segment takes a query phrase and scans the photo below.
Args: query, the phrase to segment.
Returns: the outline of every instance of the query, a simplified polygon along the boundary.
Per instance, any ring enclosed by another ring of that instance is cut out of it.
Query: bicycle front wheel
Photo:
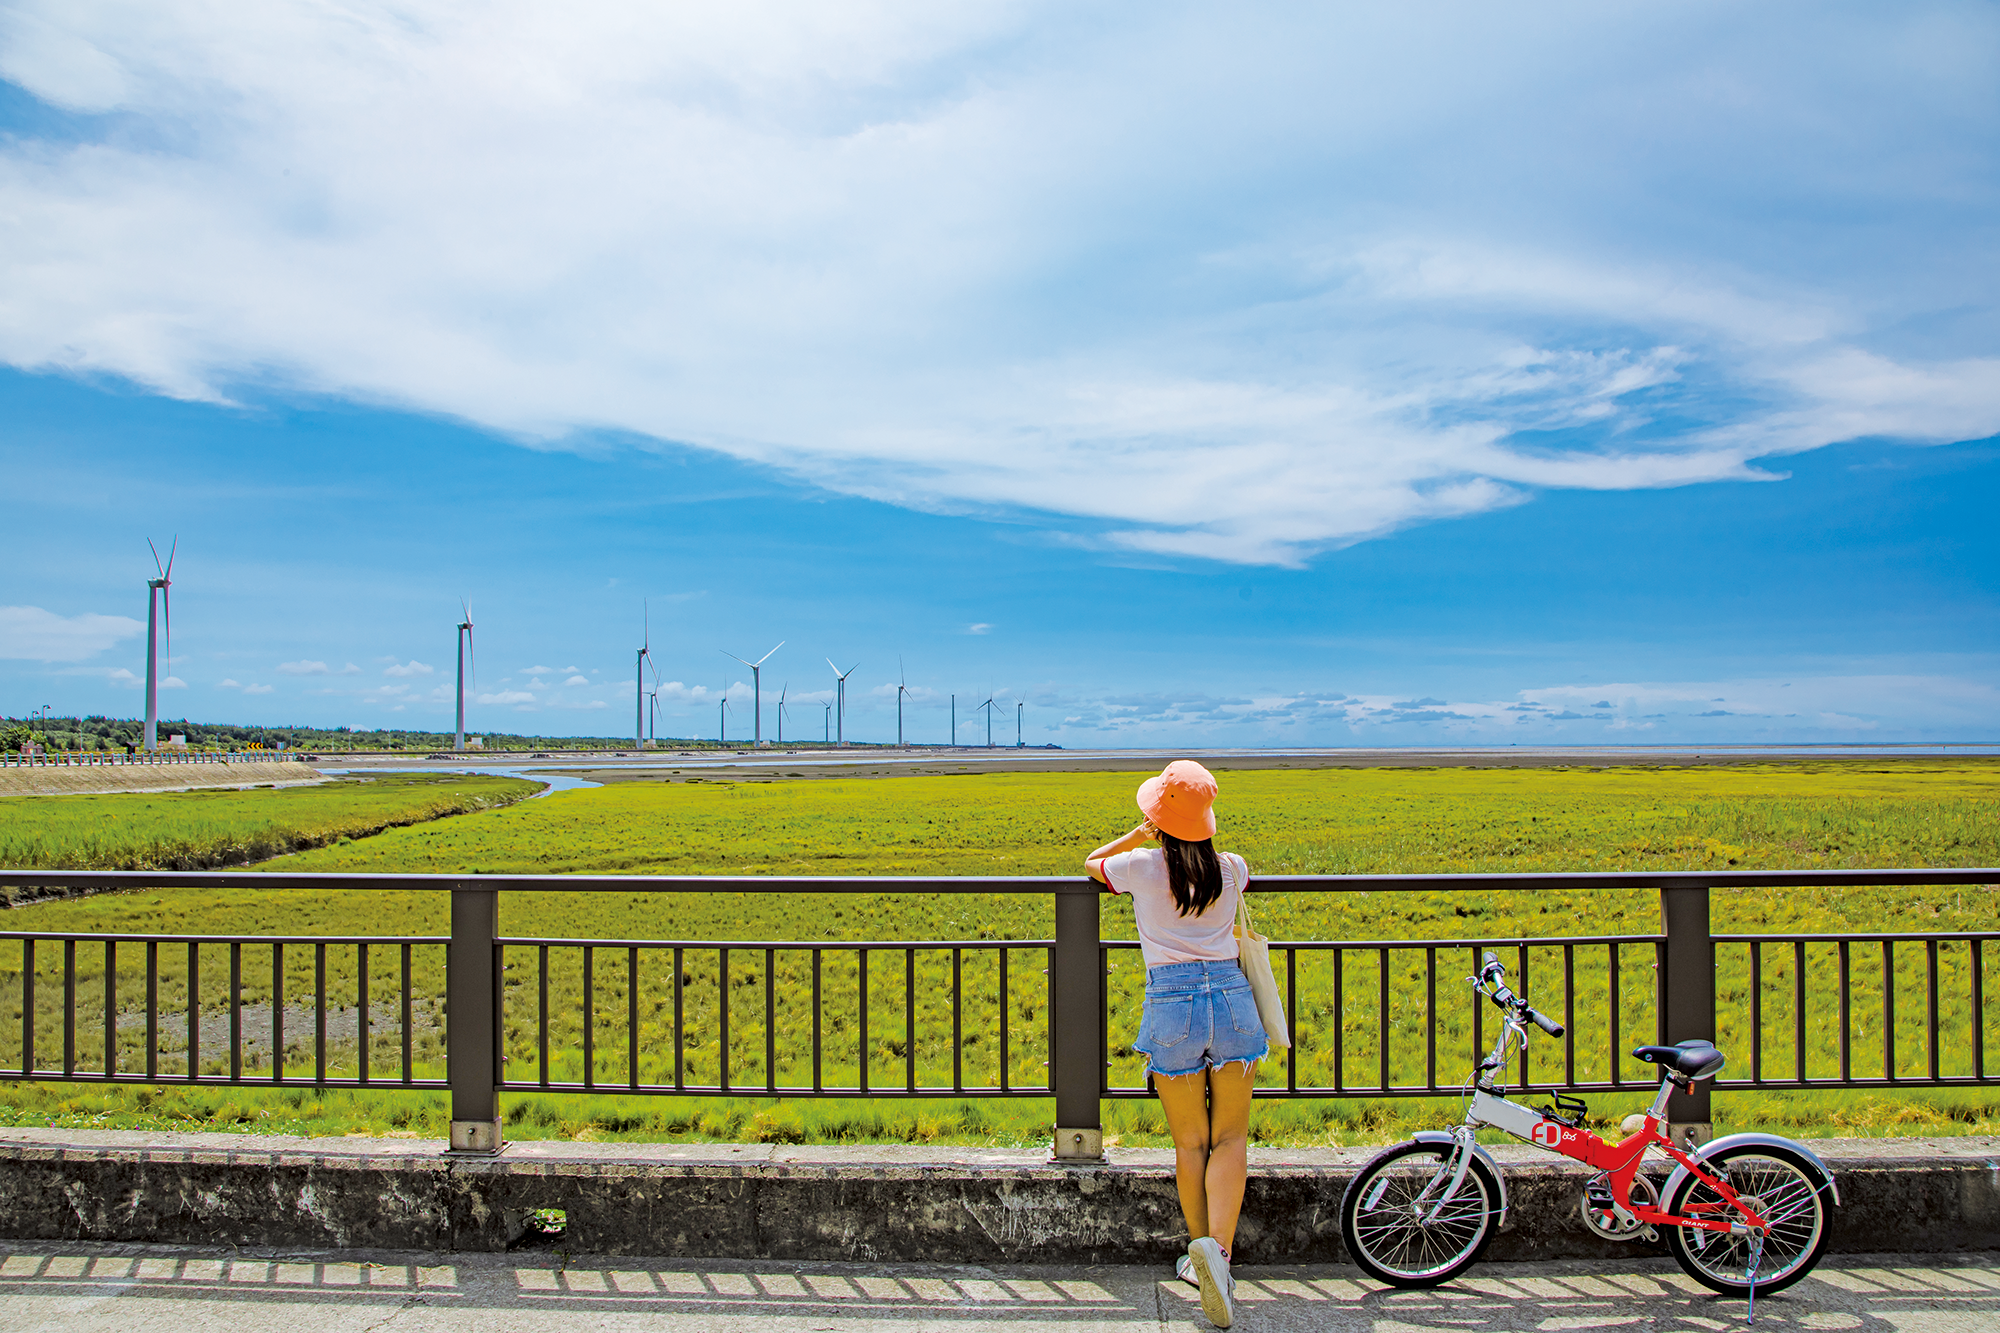
[[[1484,1159],[1474,1155],[1459,1190],[1440,1208],[1435,1206],[1450,1182],[1452,1146],[1412,1141],[1391,1148],[1372,1159],[1348,1186],[1341,1203],[1342,1236],[1351,1259],[1370,1276],[1396,1287],[1430,1287],[1449,1281],[1475,1263],[1493,1237],[1500,1206],[1500,1186]]]
[[[1816,1169],[1803,1155],[1778,1146],[1748,1144],[1730,1148],[1703,1159],[1708,1168],[1726,1179],[1732,1189],[1770,1224],[1754,1281],[1759,1292],[1777,1291],[1805,1277],[1822,1256],[1830,1237],[1825,1190]],[[1750,1238],[1680,1227],[1667,1228],[1670,1251],[1688,1276],[1718,1292],[1741,1296],[1749,1291]],[[1691,1204],[1725,1208],[1721,1216],[1730,1215],[1720,1193],[1690,1173],[1665,1202],[1666,1211],[1682,1214]]]

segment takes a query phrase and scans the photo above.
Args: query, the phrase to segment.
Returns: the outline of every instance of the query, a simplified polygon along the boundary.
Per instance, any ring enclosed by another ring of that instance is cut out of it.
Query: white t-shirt
[[[1223,879],[1222,895],[1201,913],[1182,916],[1172,894],[1163,850],[1156,848],[1141,848],[1103,859],[1102,865],[1109,888],[1132,897],[1144,961],[1148,968],[1174,963],[1237,959],[1238,948],[1234,933],[1237,903],[1248,878],[1247,862],[1235,853],[1218,853]]]

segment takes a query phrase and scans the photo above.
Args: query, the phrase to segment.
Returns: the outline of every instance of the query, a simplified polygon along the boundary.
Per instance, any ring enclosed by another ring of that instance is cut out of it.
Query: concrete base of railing
[[[519,1240],[531,1210],[555,1208],[567,1214],[566,1248],[603,1254],[730,1258],[968,1262],[1169,1262],[1185,1242],[1167,1153],[1111,1149],[1106,1166],[1056,1166],[1040,1151],[517,1142],[500,1158],[444,1157],[441,1144],[406,1140],[304,1139],[16,1129],[0,1131],[0,1237],[34,1239],[498,1251]],[[2000,1248],[2000,1141],[1989,1139],[1815,1142],[1837,1175],[1844,1205],[1834,1213],[1834,1252],[1932,1252]],[[1248,1264],[1340,1261],[1337,1205],[1348,1178],[1373,1150],[1255,1150],[1237,1250]],[[1529,1149],[1500,1148],[1514,1211],[1488,1255],[1495,1260],[1635,1255],[1650,1247],[1599,1242],[1583,1229],[1576,1205],[1584,1172]]]

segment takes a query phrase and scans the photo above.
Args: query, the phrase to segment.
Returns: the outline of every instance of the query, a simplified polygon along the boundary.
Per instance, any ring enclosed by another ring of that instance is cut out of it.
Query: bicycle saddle
[[[1671,1045],[1646,1045],[1635,1048],[1632,1052],[1634,1058],[1668,1068],[1692,1081],[1707,1078],[1722,1070],[1726,1061],[1726,1057],[1709,1042],[1700,1039]]]

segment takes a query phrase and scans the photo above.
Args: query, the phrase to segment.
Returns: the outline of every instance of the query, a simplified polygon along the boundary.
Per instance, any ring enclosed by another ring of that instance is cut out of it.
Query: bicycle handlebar
[[[1565,1030],[1563,1025],[1533,1009],[1524,997],[1518,997],[1504,985],[1506,970],[1496,954],[1488,950],[1484,955],[1479,979],[1489,987],[1489,994],[1498,1007],[1515,1011],[1553,1037],[1563,1037]]]

